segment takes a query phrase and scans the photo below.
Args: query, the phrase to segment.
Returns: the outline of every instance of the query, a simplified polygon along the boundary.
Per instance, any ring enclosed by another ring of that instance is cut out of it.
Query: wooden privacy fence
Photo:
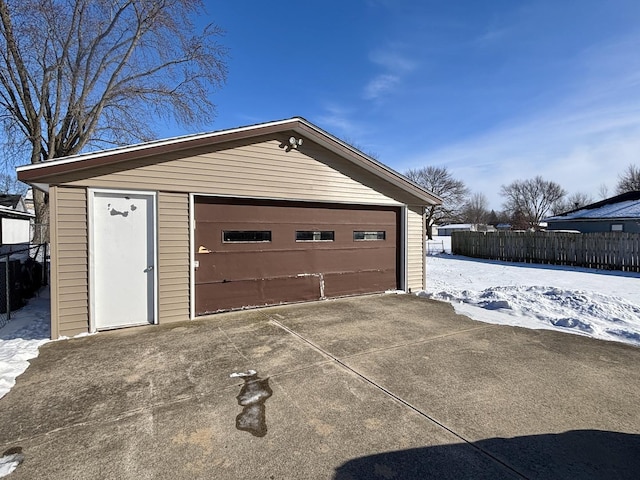
[[[507,261],[578,266],[602,269],[640,272],[640,234],[617,232],[588,233],[548,232],[452,232],[452,253],[472,257]]]

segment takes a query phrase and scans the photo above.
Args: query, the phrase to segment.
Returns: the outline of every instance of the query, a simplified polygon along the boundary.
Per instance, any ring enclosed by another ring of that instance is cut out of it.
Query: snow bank
[[[419,295],[453,303],[456,312],[480,321],[538,329],[550,329],[578,334],[606,340],[618,341],[640,346],[640,274],[594,270],[581,268],[488,261],[450,255],[427,256],[428,282],[427,289]]]
[[[11,321],[0,330],[0,399],[15,385],[15,378],[23,373],[29,365],[29,360],[38,356],[38,348],[43,344],[49,341],[50,335],[50,318],[49,295],[48,289],[43,289],[38,297],[29,300],[28,304],[20,310],[11,313]]]

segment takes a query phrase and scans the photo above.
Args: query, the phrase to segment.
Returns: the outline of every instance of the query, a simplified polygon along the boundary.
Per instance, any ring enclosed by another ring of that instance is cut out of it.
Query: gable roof
[[[209,146],[271,134],[292,131],[328,149],[378,177],[413,195],[427,204],[442,204],[442,199],[394,170],[300,117],[199,134],[176,137],[67,157],[18,167],[17,172],[18,179],[42,189],[47,189],[49,179],[58,174],[81,171],[100,166],[115,164],[166,153],[184,151],[198,147]]]
[[[21,199],[21,195],[17,194],[0,194],[0,207],[7,207],[12,209],[16,209]]]
[[[0,217],[5,218],[28,219],[35,217],[35,215],[27,211],[22,200],[22,196],[18,194],[0,194]]]
[[[640,219],[640,191],[631,191],[567,212],[563,214],[551,217],[545,220],[548,222],[572,220],[622,219]]]

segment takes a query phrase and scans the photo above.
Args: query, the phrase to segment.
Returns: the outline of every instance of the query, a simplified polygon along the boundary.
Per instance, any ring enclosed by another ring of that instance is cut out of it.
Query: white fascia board
[[[234,128],[205,133],[201,133],[175,137],[104,150],[81,154],[43,162],[16,167],[16,172],[35,170],[46,167],[68,164],[115,154],[119,154],[144,150],[151,147],[160,147],[168,145],[180,145],[181,143],[210,138],[262,128],[280,125],[300,120],[296,118],[264,123],[248,126]]]

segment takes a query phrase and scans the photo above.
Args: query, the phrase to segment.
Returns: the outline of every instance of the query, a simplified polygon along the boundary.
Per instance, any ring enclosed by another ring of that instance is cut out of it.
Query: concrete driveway
[[[640,349],[571,335],[485,324],[456,315],[450,305],[406,295],[360,297],[226,314],[188,323],[123,330],[46,344],[10,393],[0,400],[0,452],[22,450],[24,461],[8,479],[281,479],[568,478],[637,478],[640,467]],[[230,377],[254,369],[256,375]]]

